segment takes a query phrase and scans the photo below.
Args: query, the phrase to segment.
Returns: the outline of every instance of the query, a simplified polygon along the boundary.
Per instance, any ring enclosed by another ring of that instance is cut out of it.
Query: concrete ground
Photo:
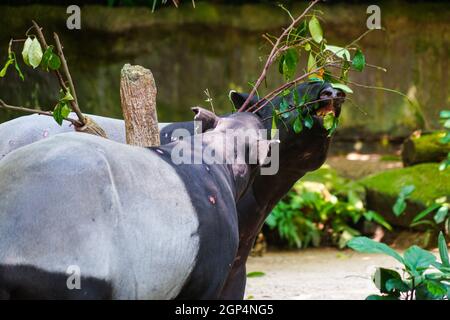
[[[313,299],[342,299],[346,300],[365,299],[368,295],[377,293],[377,289],[370,279],[376,267],[381,266],[391,268],[400,266],[395,259],[386,256],[377,254],[363,254],[348,250],[342,251],[329,248],[309,249],[297,251],[269,252],[262,257],[250,257],[247,266],[247,272],[264,272],[265,276],[248,278],[245,299],[302,299],[306,300]]]

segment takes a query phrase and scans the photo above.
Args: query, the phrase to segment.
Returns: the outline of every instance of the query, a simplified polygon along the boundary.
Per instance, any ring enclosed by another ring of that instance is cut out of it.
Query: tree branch
[[[295,26],[306,14],[316,3],[321,0],[314,0],[303,12],[303,13],[294,20],[292,22],[277,39],[268,57],[264,66],[261,74],[252,89],[249,95],[243,104],[239,109],[238,112],[242,112],[245,111],[260,85],[265,78],[268,70],[277,56],[280,49],[279,46],[281,42],[290,32]]]
[[[49,47],[46,41],[41,28],[36,22],[37,21],[32,20],[33,26],[36,31],[37,35],[37,37],[43,49],[45,50]],[[78,106],[78,103],[74,95],[73,96],[74,92],[70,92],[74,98],[74,100],[70,101],[70,103],[72,110],[76,113],[80,123],[85,126],[86,122],[86,121]],[[61,88],[66,92],[68,91],[68,88],[59,70],[55,70],[54,73],[55,74],[57,78]],[[65,60],[64,55],[59,54],[62,64],[64,59],[65,62]]]
[[[62,68],[63,66],[63,71],[68,81],[71,93],[74,99],[73,101],[72,108],[74,112],[75,112],[82,123],[85,123],[84,115],[82,113],[79,107],[78,101],[75,89],[71,75],[69,71],[66,59],[63,52],[62,46],[58,37],[57,33],[53,34],[58,54],[61,60]]]
[[[23,112],[35,114],[44,115],[48,116],[53,117],[53,112],[49,111],[45,111],[34,109],[18,106],[14,106],[7,104],[1,99],[0,100],[0,108]],[[64,118],[64,120],[68,121],[75,125],[76,126],[82,126],[82,124],[77,120],[69,118]]]
[[[289,82],[288,82],[269,93],[249,108],[248,109],[247,111],[251,111],[255,113],[262,109],[263,108],[274,98],[281,92],[289,88],[305,78],[319,71],[329,65],[330,64],[326,64],[313,70],[305,74],[304,74]],[[252,111],[253,108],[257,108],[256,109]]]

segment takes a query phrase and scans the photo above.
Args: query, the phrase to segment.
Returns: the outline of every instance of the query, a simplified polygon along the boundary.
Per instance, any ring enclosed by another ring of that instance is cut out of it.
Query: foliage
[[[395,270],[382,268],[377,268],[372,280],[380,291],[380,295],[371,295],[366,298],[369,300],[397,300],[401,299],[436,300],[450,299],[450,265],[447,245],[444,235],[440,232],[438,240],[438,245],[441,262],[436,261],[434,254],[417,246],[413,246],[407,249],[402,256],[388,246],[365,237],[358,237],[354,238],[348,242],[347,246],[359,252],[372,253],[382,253],[392,257],[402,264],[403,276]]]
[[[401,215],[405,210],[407,205],[406,204],[406,199],[413,193],[415,189],[415,185],[409,185],[402,187],[402,188],[393,207],[393,211],[394,213],[397,217]]]
[[[449,144],[450,142],[450,110],[444,110],[440,112],[440,118],[444,128],[446,131],[446,135],[439,141],[444,144]],[[450,151],[447,156],[447,159],[442,162],[439,168],[442,171],[450,167]]]
[[[411,228],[412,227],[420,225],[424,225],[432,229],[438,230],[443,229],[448,235],[450,228],[450,211],[449,213],[450,204],[447,200],[447,197],[442,197],[437,199],[436,199],[434,203],[429,206],[424,210],[416,215],[411,224]],[[433,219],[424,219],[434,212]]]
[[[67,120],[78,126],[84,125],[85,120],[79,109],[75,94],[72,80],[66,63],[62,74],[59,70],[62,65],[62,61],[65,61],[62,51],[62,46],[56,33],[53,35],[59,52],[55,53],[53,44],[48,46],[40,27],[33,20],[33,27],[29,29],[26,34],[26,39],[10,40],[8,48],[8,58],[4,66],[0,72],[0,77],[4,77],[10,65],[14,65],[21,79],[24,80],[24,76],[19,66],[15,53],[12,48],[14,43],[19,42],[23,42],[21,54],[24,64],[35,69],[40,66],[44,72],[52,72],[56,75],[61,87],[59,100],[58,99],[52,112],[42,112],[26,108],[7,105],[4,101],[0,99],[0,107],[5,108],[11,108],[28,112],[51,115],[59,125],[62,125],[63,120]],[[67,118],[72,110],[77,114],[79,121]],[[31,35],[27,34],[33,29],[38,35]]]
[[[364,53],[357,43],[372,30],[366,32],[349,44],[342,46],[330,44],[324,35],[324,31],[321,24],[322,12],[316,9],[310,13],[311,8],[319,1],[315,0],[296,18],[285,8],[281,4],[280,6],[288,15],[292,21],[290,25],[284,29],[281,35],[277,37],[267,33],[263,37],[269,42],[272,48],[260,76],[252,86],[252,92],[238,111],[256,111],[264,107],[277,97],[281,97],[279,108],[272,116],[277,119],[271,123],[274,130],[282,118],[292,118],[291,124],[294,132],[299,133],[306,129],[310,129],[313,125],[312,116],[319,107],[319,102],[331,99],[304,96],[299,98],[292,89],[298,82],[306,80],[310,81],[329,82],[334,87],[348,93],[353,93],[352,89],[347,85],[352,84],[359,85],[349,80],[350,71],[362,72],[368,66],[375,67],[371,65],[367,65]],[[278,63],[278,71],[282,76],[285,83],[267,94],[257,102],[250,106],[250,102],[262,83],[266,81],[267,69],[276,62]],[[338,125],[338,120],[330,109],[324,116],[323,126],[331,135],[336,129]],[[293,103],[289,104],[284,98],[293,94]],[[301,69],[302,58],[308,67]],[[290,112],[293,116],[289,117]]]
[[[280,236],[287,241],[289,245],[293,247],[304,248],[310,246],[319,246],[322,242],[326,241],[343,248],[348,240],[360,234],[354,227],[359,221],[373,221],[391,230],[390,225],[376,212],[365,209],[360,186],[337,176],[332,170],[325,166],[317,172],[305,177],[302,181],[297,182],[295,186],[283,200],[279,202],[265,222],[272,229],[276,228]]]
[[[252,278],[261,277],[265,276],[265,273],[260,271],[253,271],[255,272],[251,272],[247,273],[247,278]]]

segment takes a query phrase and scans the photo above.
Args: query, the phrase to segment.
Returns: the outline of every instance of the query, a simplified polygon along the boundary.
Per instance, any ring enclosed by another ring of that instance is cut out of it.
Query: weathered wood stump
[[[145,147],[156,146],[160,146],[160,141],[156,108],[156,98],[157,90],[154,78],[150,70],[137,65],[133,66],[129,64],[125,64],[121,71],[121,81],[120,86],[121,104],[125,123],[127,144]]]

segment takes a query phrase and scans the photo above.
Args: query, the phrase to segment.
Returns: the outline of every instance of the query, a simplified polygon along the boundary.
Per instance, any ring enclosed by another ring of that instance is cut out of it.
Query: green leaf
[[[34,38],[31,43],[28,52],[28,60],[31,66],[34,68],[38,67],[42,60],[43,54],[41,46],[37,38]]]
[[[389,279],[386,283],[386,288],[388,292],[396,291],[401,292],[406,292],[410,291],[410,288],[409,287],[403,280],[395,278],[391,278],[393,279]]]
[[[443,125],[445,127],[443,128],[450,129],[450,119],[447,119],[444,123]]]
[[[296,107],[297,105],[297,107],[301,105],[301,101],[299,95],[298,90],[295,90],[294,88],[293,93],[293,100]]]
[[[352,61],[352,65],[356,70],[361,72],[364,68],[366,63],[364,54],[362,52],[360,49],[358,49],[355,54]]]
[[[49,69],[54,70],[55,70],[59,69],[61,65],[61,61],[59,57],[59,56],[54,53],[53,52],[53,47],[49,46],[45,51],[42,58],[41,66],[45,71],[49,71]]]
[[[341,68],[341,74],[339,79],[344,83],[348,83],[349,74],[350,68],[351,67],[350,62],[346,61],[344,61]]]
[[[277,130],[277,118],[278,116],[276,110],[274,110],[272,114],[272,118],[271,133],[271,138],[274,138],[276,136]]]
[[[11,52],[12,57],[13,55],[15,68],[18,73],[18,74],[22,81],[24,81],[24,76],[18,64],[16,56],[14,52]]]
[[[414,227],[422,225],[430,226],[431,228],[435,228],[436,226],[434,222],[429,220],[424,220],[416,222],[410,224],[410,227]]]
[[[381,293],[391,293],[392,289],[391,291],[387,286],[388,281],[394,279],[402,280],[401,279],[401,277],[399,273],[394,270],[383,268],[377,268],[374,275],[372,280]]]
[[[67,104],[67,102],[61,101],[56,105],[56,106],[53,111],[53,117],[55,120],[59,125],[62,125],[64,119],[67,118],[70,113],[71,110]]]
[[[65,93],[65,95],[59,100],[62,101],[66,102],[70,101],[74,100],[74,99],[69,90],[68,89]]]
[[[420,274],[423,270],[427,268],[436,261],[436,257],[432,253],[414,245],[406,250],[404,254],[404,263],[408,270],[412,271],[413,273],[417,272]]]
[[[14,59],[10,57],[12,56],[10,55],[7,61],[4,66],[0,71],[0,77],[4,77],[5,76],[9,66],[14,63]]]
[[[311,129],[313,127],[314,121],[311,115],[308,113],[304,119],[304,123],[305,127],[308,127],[306,128]]]
[[[347,85],[339,83],[331,83],[331,85],[333,88],[340,89],[345,92],[348,93],[353,93],[352,89],[347,86]]]
[[[404,262],[402,257],[394,250],[385,244],[377,242],[366,237],[355,237],[347,243],[347,246],[355,250],[360,252],[371,253],[383,253],[389,255],[397,260],[402,263]]]
[[[297,52],[294,48],[289,48],[284,55],[283,64],[283,74],[287,80],[291,79],[294,74],[295,74],[297,65],[299,60]]]
[[[405,210],[407,206],[404,198],[402,197],[398,197],[395,203],[392,208],[395,215],[395,216],[399,217]]]
[[[444,222],[447,216],[449,209],[449,207],[445,205],[443,207],[442,205],[436,213],[434,217],[434,221],[438,224]]]
[[[363,215],[369,214],[371,215],[371,219],[382,226],[386,228],[387,230],[392,231],[392,227],[385,219],[385,218],[376,212],[375,211],[371,211],[369,210]]]
[[[370,295],[365,299],[368,300],[398,300],[398,297],[391,295]]]
[[[440,232],[438,238],[438,244],[440,256],[441,261],[444,266],[446,266],[450,267],[449,255],[448,252],[447,244],[444,236],[442,232]]]
[[[338,57],[344,60],[350,61],[351,59],[350,52],[346,49],[341,47],[330,45],[325,45],[325,50],[331,52]]]
[[[425,283],[428,291],[434,296],[438,298],[440,298],[446,295],[447,293],[447,287],[443,284],[435,280],[426,280]]]
[[[332,112],[328,112],[323,119],[323,125],[326,130],[331,130],[333,126],[335,121],[335,117],[333,113]]]
[[[22,52],[22,56],[23,60],[26,65],[30,66],[29,57],[29,51],[32,41],[33,40],[29,37],[28,37],[25,42],[24,45]]]
[[[440,111],[440,118],[445,119],[450,119],[450,110],[444,110]]]
[[[430,206],[416,215],[414,219],[413,218],[412,223],[414,223],[422,219],[427,216],[427,215],[435,210],[440,207],[441,207],[441,204],[437,203],[434,203],[434,204]]]
[[[323,38],[323,32],[319,21],[316,16],[314,16],[310,19],[309,24],[309,30],[312,37],[314,41],[318,43],[322,42]]]
[[[409,185],[402,187],[402,188],[400,192],[400,196],[401,196],[405,198],[409,196],[414,192],[415,188],[415,186],[413,185]]]
[[[250,272],[247,274],[247,278],[261,277],[266,275],[265,274],[264,272],[257,271],[253,271],[255,272]]]
[[[316,62],[316,60],[312,52],[309,55],[307,66],[307,72],[310,72],[316,69],[317,69]]]
[[[300,116],[298,116],[295,120],[293,124],[293,128],[294,132],[298,134],[299,133],[303,130],[303,125],[302,120]]]
[[[280,112],[283,112],[289,109],[290,106],[287,100],[285,99],[287,98],[283,98],[280,104]]]
[[[306,37],[307,33],[307,28],[308,28],[306,20],[305,20],[297,27],[295,35],[296,34],[298,36],[303,38]]]

